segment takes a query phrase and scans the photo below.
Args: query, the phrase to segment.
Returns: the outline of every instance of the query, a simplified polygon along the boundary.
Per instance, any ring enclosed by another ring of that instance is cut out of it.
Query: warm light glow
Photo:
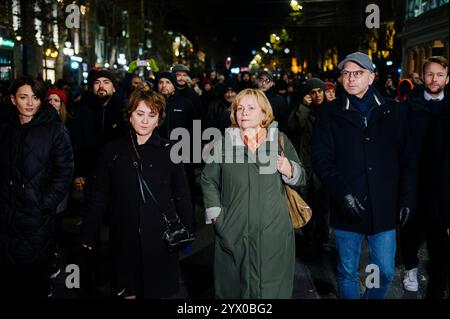
[[[302,8],[303,7],[299,5],[298,1],[294,0],[291,0],[290,5],[293,11],[300,11]]]
[[[291,61],[291,71],[295,74],[297,74],[299,72],[298,61],[297,63],[297,58],[292,58]]]

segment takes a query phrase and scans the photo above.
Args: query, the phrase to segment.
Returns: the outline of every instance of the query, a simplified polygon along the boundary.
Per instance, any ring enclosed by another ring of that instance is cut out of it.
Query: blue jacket
[[[313,168],[320,180],[330,191],[333,199],[331,209],[331,225],[337,229],[369,234],[373,234],[383,231],[394,229],[398,223],[399,208],[404,207],[415,208],[415,170],[412,156],[409,130],[406,118],[406,114],[401,105],[392,100],[384,99],[374,88],[374,99],[369,118],[365,118],[350,102],[346,94],[320,108],[313,132],[312,153]],[[362,223],[355,225],[348,225],[340,211],[342,199],[346,194],[352,194],[358,198],[366,210]]]

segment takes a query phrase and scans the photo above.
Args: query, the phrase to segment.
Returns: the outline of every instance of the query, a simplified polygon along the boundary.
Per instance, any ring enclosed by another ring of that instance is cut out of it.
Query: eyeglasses
[[[357,79],[361,78],[364,73],[364,70],[358,70],[356,71],[342,71],[341,75],[342,73],[343,78],[347,79],[350,78],[350,74],[351,75],[356,79]]]
[[[259,78],[258,77],[257,82],[267,84],[268,84],[272,81],[268,78]]]

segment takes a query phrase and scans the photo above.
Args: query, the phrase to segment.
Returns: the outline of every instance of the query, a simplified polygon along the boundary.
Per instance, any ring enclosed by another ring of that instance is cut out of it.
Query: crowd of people
[[[214,269],[214,290],[216,298],[291,298],[293,293],[296,233],[291,223],[283,185],[295,188],[312,208],[312,219],[302,230],[318,254],[322,254],[331,237],[335,239],[338,255],[336,276],[340,298],[385,298],[393,281],[396,256],[400,254],[405,268],[403,282],[405,290],[418,291],[418,252],[424,234],[429,255],[427,297],[442,299],[448,286],[449,209],[448,204],[448,60],[439,56],[429,57],[423,64],[421,75],[415,73],[395,84],[392,76],[387,75],[376,83],[376,71],[370,57],[355,51],[341,60],[335,77],[307,76],[262,72],[220,75],[215,71],[199,76],[192,74],[187,66],[179,64],[148,79],[132,73],[121,80],[107,70],[91,70],[87,85],[75,89],[62,80],[50,86],[29,77],[17,79],[0,96],[0,268],[1,295],[5,297],[21,296],[47,298],[51,292],[58,224],[67,208],[71,193],[75,190],[84,194],[85,201],[79,246],[83,256],[95,254],[104,220],[109,224],[112,256],[112,295],[121,298],[176,298],[179,290],[180,274],[178,254],[168,250],[162,235],[165,231],[164,214],[177,216],[191,232],[195,232],[195,208],[205,210],[205,223],[213,225],[215,236]],[[204,141],[203,148],[215,160],[200,164],[194,162],[194,120],[200,121],[202,130],[213,127],[222,133],[221,140]],[[371,262],[380,269],[380,285],[359,290],[359,262],[364,238],[367,242]],[[182,163],[173,161],[171,149],[182,137],[172,133],[179,127],[191,133],[190,147]],[[226,161],[228,154],[235,160]]]

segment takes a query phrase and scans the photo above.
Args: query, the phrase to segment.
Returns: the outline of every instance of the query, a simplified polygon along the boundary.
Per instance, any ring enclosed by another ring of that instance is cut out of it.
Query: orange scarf
[[[248,148],[250,150],[254,153],[255,153],[257,149],[267,138],[267,130],[265,129],[260,128],[256,133],[256,134],[252,136],[248,131],[242,133],[242,139],[244,143]]]

